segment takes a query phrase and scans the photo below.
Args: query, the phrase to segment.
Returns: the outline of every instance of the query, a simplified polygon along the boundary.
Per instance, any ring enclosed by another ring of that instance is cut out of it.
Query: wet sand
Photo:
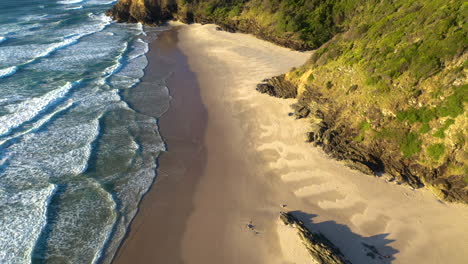
[[[322,231],[354,263],[463,263],[467,259],[468,211],[465,206],[441,203],[427,190],[412,190],[405,186],[399,186],[348,169],[338,162],[330,159],[318,149],[305,142],[305,133],[310,125],[304,120],[295,120],[289,116],[291,100],[276,99],[256,92],[255,85],[263,79],[288,71],[291,67],[301,65],[311,55],[285,49],[247,35],[216,31],[213,25],[179,25],[179,30],[162,34],[158,40],[152,43],[147,71],[147,76],[173,70],[168,86],[173,99],[169,110],[160,120],[159,124],[169,150],[159,158],[158,178],[142,203],[128,235],[113,263],[185,263],[189,264],[269,263],[309,263],[292,252],[299,251],[297,245],[284,241],[295,241],[290,235],[279,231],[277,217],[280,210],[291,210],[314,231]],[[369,246],[377,250],[373,258],[367,254],[372,251]],[[254,226],[253,230],[246,227],[250,222]]]
[[[169,110],[159,119],[160,132],[166,143],[167,150],[159,159],[158,176],[152,188],[145,196],[140,206],[139,212],[131,224],[129,235],[125,240],[115,257],[113,263],[182,263],[180,256],[180,242],[185,229],[186,220],[193,209],[192,197],[197,183],[204,169],[206,157],[203,143],[207,118],[207,113],[202,103],[196,77],[190,70],[185,57],[177,47],[177,31],[173,29],[162,33],[151,43],[148,58],[149,63],[145,71],[143,82],[151,82],[169,76],[167,83],[172,98]]]

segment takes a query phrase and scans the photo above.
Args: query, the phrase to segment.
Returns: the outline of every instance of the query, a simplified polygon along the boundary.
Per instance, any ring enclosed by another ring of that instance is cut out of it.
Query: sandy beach
[[[249,35],[217,31],[214,25],[189,25],[173,24],[178,29],[163,33],[152,43],[145,77],[150,83],[152,75],[172,73],[167,84],[172,98],[170,110],[158,121],[168,149],[159,160],[158,176],[155,183],[140,205],[140,209],[123,244],[114,259],[114,263],[210,264],[251,263],[309,263],[294,237],[278,224],[279,211],[292,211],[313,231],[320,231],[334,243],[352,263],[465,263],[468,258],[468,208],[462,205],[442,203],[426,189],[417,190],[387,182],[381,178],[367,176],[349,169],[340,163],[327,157],[322,151],[305,142],[305,134],[309,125],[306,120],[296,120],[290,116],[292,100],[274,98],[255,91],[255,86],[264,79],[286,72],[292,67],[301,66],[311,54],[292,51],[266,42]]]

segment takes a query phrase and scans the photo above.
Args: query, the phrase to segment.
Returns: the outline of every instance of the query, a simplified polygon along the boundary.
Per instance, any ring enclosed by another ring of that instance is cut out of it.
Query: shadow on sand
[[[327,221],[316,223],[312,220],[319,215],[310,214],[300,211],[291,211],[290,213],[303,222],[308,229],[312,232],[320,232],[328,238],[334,245],[338,247],[348,260],[349,260],[354,264],[371,264],[392,263],[395,259],[395,254],[400,252],[388,245],[396,240],[387,239],[389,234],[380,234],[368,237],[364,237],[353,232],[348,226],[336,223],[335,221]]]

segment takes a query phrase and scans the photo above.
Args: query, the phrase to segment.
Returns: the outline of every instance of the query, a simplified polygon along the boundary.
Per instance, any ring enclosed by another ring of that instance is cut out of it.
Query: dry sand
[[[466,206],[441,203],[427,190],[413,190],[408,187],[388,183],[381,179],[350,170],[304,141],[308,123],[289,116],[291,100],[273,98],[255,91],[255,85],[263,79],[288,71],[293,66],[300,66],[310,54],[291,51],[257,39],[249,35],[216,31],[213,25],[179,25],[178,46],[187,59],[190,70],[178,69],[183,72],[177,82],[177,71],[168,86],[172,94],[175,86],[174,102],[168,115],[164,116],[160,123],[163,134],[167,139],[169,150],[160,160],[159,179],[144,200],[130,232],[116,258],[116,263],[185,263],[189,264],[270,263],[301,263],[303,259],[291,259],[298,244],[280,242],[279,237],[291,240],[291,236],[278,233],[277,218],[280,210],[293,211],[313,231],[321,231],[354,263],[466,263],[468,256],[468,210]],[[363,244],[373,245],[378,252],[368,255],[373,250]],[[253,231],[245,226],[251,221],[254,226]],[[175,132],[183,126],[185,132]],[[192,104],[183,104],[184,99]]]

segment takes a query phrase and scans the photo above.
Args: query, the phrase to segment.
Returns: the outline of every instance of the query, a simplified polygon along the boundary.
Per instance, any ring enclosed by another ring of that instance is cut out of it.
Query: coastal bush
[[[384,127],[375,133],[375,138],[378,139],[384,139],[396,141],[401,138],[400,135],[405,132],[401,130],[403,129],[391,127]]]
[[[445,148],[444,144],[440,143],[436,143],[438,144],[434,144],[430,145],[427,149],[427,152],[430,157],[435,160],[439,160],[442,155],[444,154]]]
[[[371,124],[366,120],[362,121],[359,125],[360,130],[362,131],[366,131],[370,129],[371,128]]]
[[[366,131],[370,130],[371,129],[371,125],[367,120],[363,120],[358,126],[359,130],[359,132],[358,136],[355,137],[355,141],[361,142],[362,141],[365,139]]]
[[[432,120],[436,117],[436,114],[434,110],[427,107],[423,107],[419,108],[411,108],[405,111],[398,112],[397,115],[397,120],[401,122],[406,121],[410,124],[412,124],[418,122],[426,123],[431,121]]]
[[[412,132],[409,132],[403,137],[400,143],[400,149],[404,156],[407,157],[411,157],[421,151],[421,148],[422,142],[417,134]]]
[[[428,123],[423,123],[419,130],[419,131],[421,134],[425,134],[429,132],[431,129]]]
[[[459,86],[452,88],[454,89],[454,93],[445,99],[445,101],[439,106],[435,109],[439,117],[445,117],[449,116],[454,118],[464,113],[464,103],[468,102],[468,85]]]

